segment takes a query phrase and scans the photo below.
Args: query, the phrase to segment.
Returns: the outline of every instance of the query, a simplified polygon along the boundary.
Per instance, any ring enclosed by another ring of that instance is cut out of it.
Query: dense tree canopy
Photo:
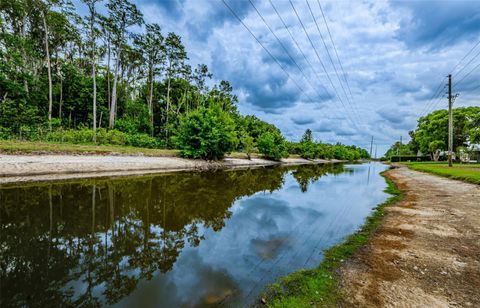
[[[200,64],[195,68],[190,67],[188,54],[180,36],[172,32],[165,34],[159,24],[146,24],[137,6],[127,0],[81,0],[88,7],[85,16],[79,16],[74,6],[67,0],[2,0],[0,6],[0,124],[0,139],[13,139],[42,140],[60,142],[110,144],[155,147],[181,147],[182,153],[187,157],[220,158],[226,153],[233,150],[249,153],[259,151],[268,158],[279,159],[288,155],[288,144],[277,127],[251,115],[243,116],[236,111],[238,100],[230,83],[223,80],[215,84],[212,80],[213,76],[205,64]],[[292,148],[302,148],[303,157],[316,157],[354,159],[364,156],[343,145],[319,145],[312,139]]]

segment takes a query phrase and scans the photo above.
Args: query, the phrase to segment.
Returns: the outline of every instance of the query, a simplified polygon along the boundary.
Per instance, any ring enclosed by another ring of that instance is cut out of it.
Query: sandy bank
[[[224,169],[245,168],[278,165],[290,165],[323,163],[340,162],[338,161],[317,160],[311,161],[299,158],[288,158],[278,162],[256,158],[251,160],[234,158],[227,158],[220,162],[209,162],[201,160],[192,160],[175,157],[112,156],[94,155],[0,155],[0,184],[7,183],[42,181],[84,178],[105,177],[148,174],[153,173],[196,170]]]

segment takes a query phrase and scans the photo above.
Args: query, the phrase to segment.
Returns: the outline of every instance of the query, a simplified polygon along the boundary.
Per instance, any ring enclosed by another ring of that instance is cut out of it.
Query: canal
[[[374,207],[389,196],[383,192],[386,184],[380,173],[388,167],[378,163],[364,164],[309,165],[229,171],[178,173],[147,176],[48,183],[0,187],[0,204],[1,252],[0,256],[1,306],[93,306],[148,307],[241,306],[252,303],[266,286],[282,276],[302,268],[313,268],[321,262],[323,250],[339,242],[359,228]]]

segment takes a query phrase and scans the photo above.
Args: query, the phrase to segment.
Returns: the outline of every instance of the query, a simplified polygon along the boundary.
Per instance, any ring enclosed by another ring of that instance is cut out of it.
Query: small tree
[[[195,158],[199,158],[211,160],[222,159],[224,155],[234,149],[238,141],[236,135],[234,121],[230,115],[222,110],[219,106],[214,105],[207,108],[203,107],[189,113],[181,118],[177,131],[176,136],[172,137],[174,143],[181,151],[182,157]]]
[[[267,158],[275,160],[279,160],[284,157],[288,157],[287,144],[283,136],[278,132],[265,132],[259,136],[257,141],[258,147],[259,152]]]
[[[255,143],[253,137],[251,137],[248,133],[244,132],[241,135],[240,139],[241,145],[249,160],[251,160],[251,154],[253,151],[255,147]]]

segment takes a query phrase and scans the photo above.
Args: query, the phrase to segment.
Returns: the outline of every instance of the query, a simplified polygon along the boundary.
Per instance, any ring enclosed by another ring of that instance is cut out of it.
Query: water
[[[0,263],[1,299],[0,306],[57,306],[182,307],[218,305],[240,306],[254,302],[266,285],[281,276],[302,268],[315,267],[321,261],[323,250],[337,243],[356,230],[375,206],[386,199],[384,179],[378,174],[387,166],[374,163],[358,165],[314,165],[200,173],[188,173],[69,182],[0,188],[1,248]]]

